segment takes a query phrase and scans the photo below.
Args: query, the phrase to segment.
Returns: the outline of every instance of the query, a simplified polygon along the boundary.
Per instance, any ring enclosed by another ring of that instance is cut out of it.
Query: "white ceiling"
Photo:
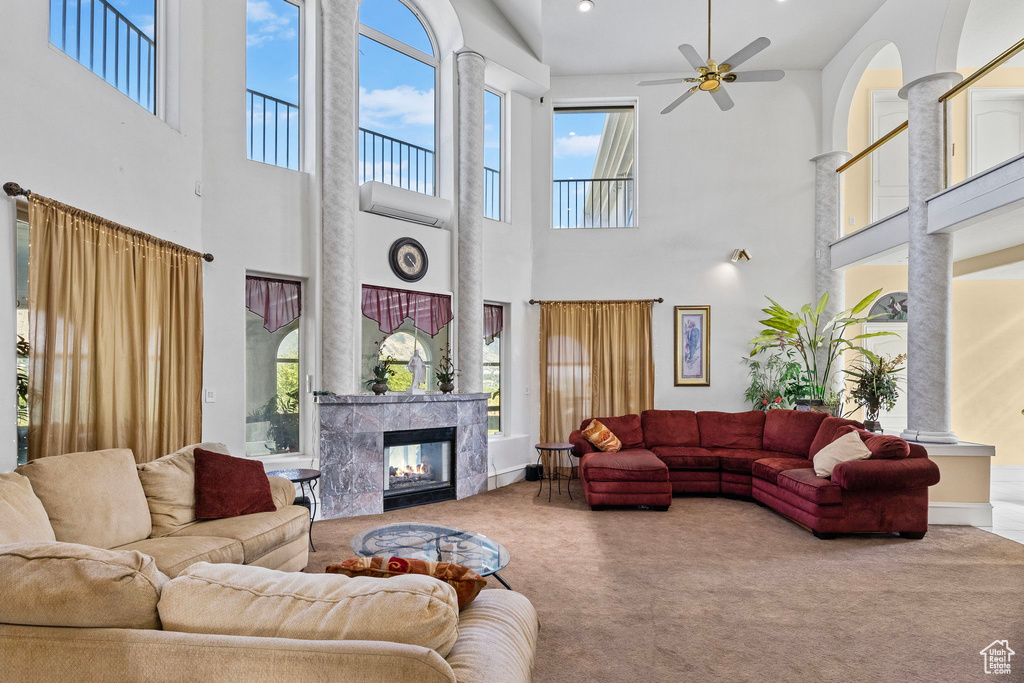
[[[703,56],[707,49],[707,4],[705,0],[594,0],[595,8],[585,15],[577,11],[577,0],[493,0],[554,75],[671,72],[690,71],[676,48],[682,42],[693,44]],[[721,62],[759,36],[771,38],[773,45],[747,63],[753,69],[821,70],[885,0],[715,0],[713,7],[712,57]]]

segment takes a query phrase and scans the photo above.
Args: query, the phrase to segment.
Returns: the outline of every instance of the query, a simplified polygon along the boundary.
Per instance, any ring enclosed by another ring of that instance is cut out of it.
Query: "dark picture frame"
[[[674,357],[674,386],[710,386],[711,382],[710,374],[711,366],[710,354],[711,314],[711,306],[675,306],[674,311],[674,325],[675,331],[673,351]]]

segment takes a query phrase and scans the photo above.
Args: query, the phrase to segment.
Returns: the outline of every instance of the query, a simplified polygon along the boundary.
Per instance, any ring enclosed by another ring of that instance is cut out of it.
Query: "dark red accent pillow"
[[[196,448],[194,452],[195,466],[195,515],[197,519],[215,519],[232,517],[276,510],[271,492],[269,480],[261,462],[208,451]]]
[[[649,449],[658,446],[687,447],[698,447],[700,443],[700,435],[696,413],[689,410],[644,410],[641,417],[644,441]]]
[[[704,448],[737,448],[758,450],[762,448],[765,419],[765,413],[761,411],[752,411],[736,413],[709,411],[697,412],[700,435],[700,446]]]
[[[641,426],[641,417],[635,413],[618,417],[601,417],[595,418],[605,425],[620,441],[622,445],[622,450],[645,448],[644,437]],[[581,423],[580,430],[586,429],[592,420],[588,418]]]
[[[830,415],[821,412],[778,409],[767,410],[763,442],[763,448],[770,451],[781,452],[807,457],[813,442],[822,423]]]
[[[860,422],[843,418],[828,416],[822,421],[817,433],[812,442],[807,456],[812,459],[820,450],[835,440],[839,436],[838,431],[845,426],[852,426],[861,429],[865,426]]]
[[[853,431],[858,433],[862,441],[871,452],[870,459],[902,459],[910,456],[910,444],[902,438],[890,435],[880,435],[852,426],[844,426],[838,430],[837,437]]]

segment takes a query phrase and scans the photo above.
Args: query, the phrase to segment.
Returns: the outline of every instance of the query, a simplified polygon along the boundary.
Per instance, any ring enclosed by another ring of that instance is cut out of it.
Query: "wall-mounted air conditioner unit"
[[[361,210],[399,219],[436,227],[444,228],[451,219],[451,204],[448,200],[416,192],[375,181],[367,181],[360,187],[360,206]]]

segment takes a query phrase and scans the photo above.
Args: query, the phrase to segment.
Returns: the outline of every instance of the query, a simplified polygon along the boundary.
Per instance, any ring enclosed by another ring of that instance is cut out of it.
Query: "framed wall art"
[[[710,306],[676,306],[674,310],[675,336],[674,350],[675,366],[675,386],[710,386]]]

